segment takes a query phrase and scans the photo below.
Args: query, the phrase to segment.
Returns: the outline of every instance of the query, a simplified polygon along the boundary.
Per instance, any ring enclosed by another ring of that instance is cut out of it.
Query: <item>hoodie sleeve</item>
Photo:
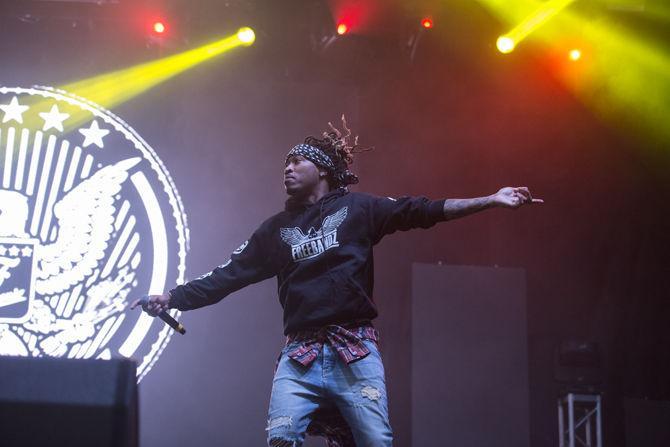
[[[229,260],[209,273],[170,290],[170,297],[169,307],[185,311],[217,303],[228,295],[246,286],[271,277],[277,274],[277,270],[271,261],[274,257],[265,247],[273,247],[262,226],[251,237],[232,253]]]
[[[429,228],[437,223],[445,220],[444,213],[444,200],[430,200],[425,197],[401,197],[397,199],[392,198],[370,197],[370,223],[372,228],[373,244],[379,243],[383,236],[399,231],[405,231],[416,228]]]

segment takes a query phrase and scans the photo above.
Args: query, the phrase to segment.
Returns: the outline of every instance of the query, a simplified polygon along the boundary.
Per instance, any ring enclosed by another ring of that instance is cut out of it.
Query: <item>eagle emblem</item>
[[[70,190],[53,207],[54,226],[50,227],[46,215],[36,219],[37,210],[33,210],[33,218],[38,234],[46,239],[28,237],[29,210],[27,197],[19,191],[0,189],[0,323],[24,323],[25,330],[33,335],[33,343],[24,344],[6,332],[0,350],[19,355],[28,355],[28,350],[49,355],[64,355],[70,344],[87,338],[81,334],[94,333],[93,327],[96,323],[124,310],[126,299],[118,297],[118,293],[135,279],[133,263],[129,263],[120,269],[116,278],[112,277],[110,268],[101,261],[108,255],[107,251],[114,228],[117,210],[115,197],[128,177],[128,171],[142,159],[135,157],[102,168]],[[63,293],[69,291],[81,291],[84,286],[90,295],[84,304],[77,293]],[[69,319],[75,308],[82,311]],[[116,287],[109,287],[111,281]]]
[[[184,207],[169,172],[154,150],[130,125],[114,114],[89,100],[52,87],[8,87],[0,85],[0,266],[0,355],[107,359],[118,356],[138,359],[138,380],[148,373],[169,341],[172,330],[144,313],[130,312],[127,307],[129,296],[160,293],[172,285],[184,282],[189,235]]]
[[[280,235],[283,241],[291,247],[292,256],[294,261],[298,262],[314,258],[331,248],[338,247],[339,243],[337,239],[337,230],[347,217],[348,207],[345,206],[336,212],[324,218],[321,228],[318,231],[311,227],[306,234],[298,227],[280,229]]]

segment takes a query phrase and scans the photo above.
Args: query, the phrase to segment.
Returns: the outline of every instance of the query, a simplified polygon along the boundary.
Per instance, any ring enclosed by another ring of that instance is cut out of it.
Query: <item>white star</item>
[[[15,120],[19,123],[23,123],[22,114],[30,107],[18,104],[18,99],[15,95],[10,103],[4,105],[0,105],[0,109],[2,109],[5,113],[5,115],[2,122],[5,123],[11,120]]]
[[[85,148],[91,144],[94,144],[101,148],[105,147],[104,146],[103,141],[103,137],[110,133],[110,131],[106,129],[101,129],[98,124],[96,119],[91,124],[90,128],[86,129],[79,129],[79,132],[85,136],[84,142],[82,146]]]
[[[4,256],[6,254],[7,250],[8,249],[4,246],[0,246],[0,256]]]
[[[33,251],[32,250],[30,247],[26,246],[21,250],[22,256],[26,257],[30,257]]]
[[[70,117],[70,114],[60,112],[57,105],[53,105],[51,109],[48,113],[44,112],[38,113],[45,121],[43,131],[47,131],[51,128],[54,128],[62,132],[64,131],[63,124],[64,120]]]
[[[17,246],[12,246],[9,250],[9,252],[10,256],[14,257],[18,256],[18,255],[20,251]]]

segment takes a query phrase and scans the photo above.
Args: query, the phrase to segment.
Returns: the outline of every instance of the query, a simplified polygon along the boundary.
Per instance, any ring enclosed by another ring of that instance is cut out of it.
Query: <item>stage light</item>
[[[428,17],[426,17],[422,19],[421,23],[422,27],[426,29],[430,29],[433,28],[434,24],[432,19]]]
[[[550,0],[543,3],[511,30],[504,35],[509,38],[513,44],[512,48],[508,51],[504,51],[498,47],[502,53],[510,52],[524,39],[529,35],[541,27],[574,2],[576,0]],[[504,42],[505,48],[509,48],[509,42]],[[492,0],[485,0],[489,2]]]
[[[155,21],[152,26],[153,32],[157,34],[161,34],[165,33],[166,29],[167,29],[165,23],[161,21]]]
[[[250,27],[244,27],[239,29],[237,33],[237,37],[242,44],[248,46],[254,43],[255,39],[255,32]]]
[[[497,40],[496,45],[498,49],[501,53],[506,54],[511,53],[514,49],[516,45],[515,41],[511,38],[507,36],[500,36]]]
[[[573,61],[577,61],[581,59],[582,54],[580,50],[578,49],[572,49],[569,53],[569,59]]]
[[[347,24],[342,22],[337,25],[337,33],[338,35],[342,35],[346,34],[349,30],[349,28]]]

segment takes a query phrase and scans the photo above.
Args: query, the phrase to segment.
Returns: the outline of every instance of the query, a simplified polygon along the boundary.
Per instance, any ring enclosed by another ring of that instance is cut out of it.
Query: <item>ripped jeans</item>
[[[315,410],[320,407],[336,406],[351,429],[357,447],[392,446],[392,434],[389,421],[383,363],[376,344],[369,340],[364,340],[371,353],[364,358],[348,364],[341,360],[336,352],[326,343],[316,359],[306,367],[285,355],[296,345],[290,344],[283,349],[274,377],[269,409],[267,432],[268,445],[274,447],[300,447],[304,440],[307,427]]]

